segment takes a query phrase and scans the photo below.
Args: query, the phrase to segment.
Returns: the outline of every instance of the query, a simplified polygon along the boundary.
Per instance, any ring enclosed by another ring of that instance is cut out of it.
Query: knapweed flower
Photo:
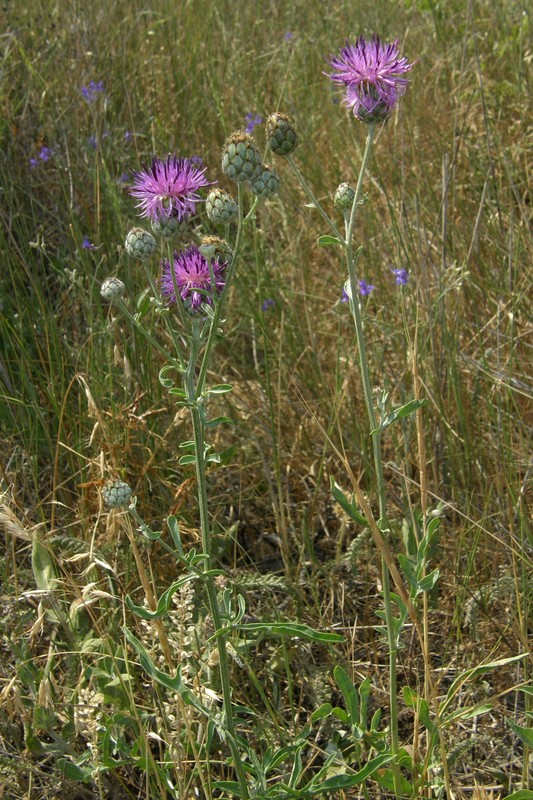
[[[245,132],[251,133],[255,127],[263,122],[263,118],[259,114],[255,114],[251,112],[246,114],[245,121],[246,121]]]
[[[395,281],[397,285],[404,286],[406,285],[409,279],[409,275],[406,268],[401,268],[399,269],[393,269],[392,271],[395,277]]]
[[[378,36],[374,35],[369,43],[362,37],[358,38],[354,44],[350,44],[348,40],[338,56],[330,57],[330,64],[334,72],[326,73],[334,83],[344,86],[346,91],[344,102],[358,119],[369,124],[374,124],[388,118],[399,97],[405,93],[409,81],[404,75],[412,69],[413,63],[409,64],[406,58],[399,56],[398,43],[382,44]]]
[[[161,277],[160,281],[161,291],[168,304],[177,302],[177,292],[186,308],[193,313],[199,310],[203,302],[212,305],[214,291],[219,295],[225,286],[225,273],[227,262],[214,259],[210,263],[197,247],[193,247],[181,252],[174,252],[172,262],[166,259],[161,262]]]
[[[364,279],[358,280],[358,285],[359,291],[362,296],[369,296],[375,288],[375,286],[367,283]]]
[[[105,89],[102,81],[95,82],[94,80],[91,80],[87,86],[81,86],[81,92],[84,98],[89,104],[95,101],[99,94],[105,94]]]
[[[151,166],[134,173],[133,185],[130,189],[130,194],[139,200],[137,206],[140,210],[140,216],[147,217],[154,220],[175,216],[180,220],[195,213],[197,204],[201,199],[198,193],[198,189],[214,184],[205,178],[205,167],[199,168],[193,165],[191,158],[178,158],[174,155],[169,155],[164,162],[154,156]]]

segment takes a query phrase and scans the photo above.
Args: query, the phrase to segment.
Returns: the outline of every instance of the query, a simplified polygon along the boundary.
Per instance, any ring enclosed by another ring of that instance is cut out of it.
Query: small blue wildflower
[[[246,123],[245,130],[247,133],[251,133],[255,127],[263,122],[263,118],[259,114],[255,114],[250,112],[245,116]]]
[[[117,182],[120,183],[125,183],[129,182],[131,178],[130,173],[126,172],[124,172],[117,178]]]
[[[82,248],[88,250],[96,250],[96,246],[90,241],[89,237],[85,236],[83,239]]]
[[[38,164],[38,159],[34,157],[31,157],[29,160],[29,164],[31,168],[35,168]]]
[[[406,268],[401,268],[399,269],[393,269],[392,271],[395,276],[395,281],[397,285],[404,286],[406,285],[409,279],[409,275]]]
[[[133,135],[130,131],[126,131],[124,134],[124,138],[125,142],[129,142],[133,139]]]
[[[287,31],[284,36],[284,40],[288,42],[289,41],[290,41],[294,38],[295,34],[293,32],[289,31]]]
[[[202,157],[198,155],[193,155],[193,156],[189,158],[191,163],[198,168],[202,168],[206,165]]]
[[[271,298],[268,298],[263,301],[262,306],[262,311],[266,311],[270,308],[274,307],[275,305],[275,300]]]
[[[96,136],[97,135],[91,134],[88,138],[87,143],[88,141],[88,144],[91,148],[96,150],[98,146],[98,140]]]
[[[376,286],[367,283],[364,279],[358,281],[359,292],[363,296],[369,296]]]
[[[349,301],[349,296],[345,289],[343,287],[342,291],[341,300],[342,303],[348,303]]]
[[[96,83],[95,81],[91,80],[87,86],[81,86],[81,92],[84,98],[89,104],[95,101],[99,94],[104,94],[105,92],[104,86],[101,80]]]
[[[39,154],[39,159],[43,161],[48,161],[50,158],[51,152],[49,148],[45,146],[43,146],[40,151]]]

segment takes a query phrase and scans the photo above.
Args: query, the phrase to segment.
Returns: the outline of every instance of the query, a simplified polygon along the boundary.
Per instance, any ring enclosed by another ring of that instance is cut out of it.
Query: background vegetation
[[[0,780],[8,798],[163,797],[169,769],[181,796],[214,792],[205,773],[224,774],[224,753],[187,738],[187,721],[128,659],[120,628],[125,620],[155,653],[158,635],[131,619],[123,603],[126,593],[139,598],[139,579],[125,516],[101,508],[100,482],[118,476],[132,485],[145,521],[160,529],[170,512],[180,517],[187,547],[199,544],[194,469],[177,466],[177,443],[190,437],[187,420],[170,405],[157,380],[163,361],[99,295],[102,279],[117,274],[127,285],[131,310],[145,311],[150,297],[142,269],[123,252],[124,235],[137,218],[127,189],[131,173],[155,153],[202,157],[209,177],[232,192],[219,167],[222,142],[252,114],[291,113],[301,134],[296,160],[326,206],[338,184],[357,176],[366,129],[347,114],[324,72],[328,55],[359,34],[401,41],[402,54],[416,62],[409,91],[376,141],[356,237],[365,246],[360,275],[377,288],[364,303],[373,380],[398,404],[413,396],[408,344],[418,332],[417,364],[425,390],[424,432],[432,503],[442,516],[442,533],[432,560],[442,571],[430,608],[433,675],[443,695],[457,674],[485,662],[527,652],[531,621],[531,347],[532,215],[531,16],[524,2],[392,2],[195,0],[80,2],[3,3],[6,25],[1,37],[0,448],[3,542],[1,563]],[[233,663],[236,700],[257,714],[246,734],[261,748],[273,731],[288,740],[322,702],[340,703],[331,670],[340,663],[356,683],[371,676],[373,713],[386,695],[386,648],[374,630],[381,578],[375,551],[364,529],[349,521],[329,493],[330,475],[348,490],[346,472],[323,432],[347,455],[372,503],[371,456],[349,309],[339,301],[346,276],[335,251],[315,244],[325,229],[284,164],[278,161],[281,195],[261,206],[257,223],[248,231],[221,342],[212,364],[213,382],[231,382],[235,391],[220,406],[235,424],[217,429],[215,443],[223,462],[208,476],[219,561],[255,619],[286,617],[345,634],[346,646],[322,647],[292,639],[255,641],[246,650],[247,667]],[[496,671],[464,689],[462,705],[488,704],[483,717],[462,718],[447,732],[449,766],[457,795],[493,790],[502,796],[527,783],[528,749],[507,720],[526,727],[523,693],[512,690],[529,679],[531,665],[527,658]],[[416,518],[418,498],[417,430],[410,418],[390,432],[384,441],[391,519]],[[193,598],[180,597],[171,626],[180,656],[204,690],[217,691],[209,665],[208,620],[198,619]],[[176,578],[176,569],[157,544],[136,543],[158,592]],[[400,684],[420,689],[419,649],[407,637],[400,655]],[[36,585],[31,541],[38,535],[55,579],[54,608],[47,587]],[[313,743],[316,755],[342,745],[342,731],[325,729]],[[414,742],[412,710],[404,707],[402,742]],[[407,267],[411,281],[401,290],[390,270]],[[88,103],[81,90],[93,81],[105,88]],[[76,770],[70,766],[86,751],[92,756]],[[210,225],[201,218],[191,240]],[[261,693],[269,697],[267,725]],[[253,133],[264,147],[262,124]],[[398,524],[396,549],[404,548]]]

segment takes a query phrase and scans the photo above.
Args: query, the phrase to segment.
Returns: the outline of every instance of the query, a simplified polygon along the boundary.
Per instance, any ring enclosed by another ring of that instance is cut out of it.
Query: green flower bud
[[[206,201],[206,210],[209,220],[217,224],[227,224],[238,216],[238,206],[234,199],[226,192],[218,188],[214,188],[208,195]]]
[[[298,145],[298,137],[292,120],[288,115],[277,112],[270,115],[267,120],[266,127],[267,145],[277,155],[282,156],[286,156],[292,153]]]
[[[255,144],[253,137],[248,133],[240,131],[236,131],[228,137],[223,147],[222,164],[222,170],[229,178],[237,182],[243,182],[252,180],[259,174],[262,164],[261,156]]]
[[[114,480],[106,483],[102,489],[101,493],[104,504],[110,508],[120,508],[128,505],[132,494],[132,489],[128,484],[120,480]]]
[[[138,227],[133,227],[126,236],[125,245],[126,250],[130,256],[141,260],[145,260],[151,256],[156,250],[156,240],[149,232],[142,228]]]
[[[175,216],[166,217],[153,219],[151,223],[152,230],[155,234],[169,239],[178,234],[186,232],[188,228],[188,220],[185,216],[181,221]]]
[[[217,259],[221,263],[226,262],[230,265],[233,255],[233,251],[225,240],[213,235],[206,235],[202,237],[202,242],[198,249],[206,259]]]
[[[274,170],[268,165],[263,165],[262,169],[259,175],[248,183],[252,193],[264,198],[268,198],[278,193],[280,182],[278,177]]]
[[[354,189],[347,183],[341,183],[337,188],[334,194],[334,207],[339,210],[351,209],[355,193]]]
[[[119,279],[115,277],[111,277],[106,279],[105,279],[101,286],[100,295],[107,300],[111,300],[121,298],[125,292],[125,284]]]

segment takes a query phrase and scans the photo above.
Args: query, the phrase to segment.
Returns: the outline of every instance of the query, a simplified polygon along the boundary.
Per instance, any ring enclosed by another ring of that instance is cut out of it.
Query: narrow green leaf
[[[141,618],[147,620],[159,619],[167,613],[171,603],[173,595],[183,586],[192,580],[196,579],[195,574],[185,576],[174,583],[161,595],[157,604],[156,610],[152,611],[148,610],[145,606],[137,606],[127,594],[126,598],[126,604],[131,611]]]
[[[371,435],[375,435],[379,433],[391,424],[397,419],[403,418],[411,414],[419,408],[421,408],[427,402],[425,398],[423,399],[414,399],[390,412],[382,419],[378,428],[371,431]]]
[[[507,723],[511,728],[515,734],[522,742],[525,745],[533,751],[533,728],[529,727],[521,727],[511,720],[507,719]]]
[[[275,635],[284,635],[296,637],[309,641],[326,642],[345,642],[344,637],[338,634],[329,633],[317,631],[304,624],[289,622],[284,622],[276,623],[248,623],[236,626],[240,630],[251,632],[264,632],[271,633]]]
[[[523,789],[506,796],[502,800],[533,800],[533,790]]]
[[[178,464],[183,466],[184,465],[195,464],[196,462],[196,456],[191,454],[181,456],[178,462]]]
[[[211,394],[223,394],[232,391],[233,386],[229,384],[218,384],[207,389],[205,393],[206,395]]]
[[[334,498],[351,519],[363,526],[368,526],[368,523],[366,519],[357,508],[352,500],[348,500],[348,499],[338,484],[337,484],[332,476],[330,476],[330,489]]]
[[[230,417],[224,416],[220,416],[215,418],[208,420],[205,424],[207,428],[214,428],[221,424],[234,424]]]
[[[42,542],[37,533],[34,532],[32,542],[32,569],[35,581],[38,589],[44,591],[51,591],[57,578],[54,558],[48,547]]]
[[[341,666],[337,665],[334,669],[334,678],[343,696],[347,711],[348,711],[351,723],[356,726],[360,721],[359,712],[359,698],[355,687],[347,672]]]
[[[345,243],[337,237],[330,235],[321,235],[317,240],[317,244],[320,246],[328,246],[333,244],[338,245],[344,245]]]

